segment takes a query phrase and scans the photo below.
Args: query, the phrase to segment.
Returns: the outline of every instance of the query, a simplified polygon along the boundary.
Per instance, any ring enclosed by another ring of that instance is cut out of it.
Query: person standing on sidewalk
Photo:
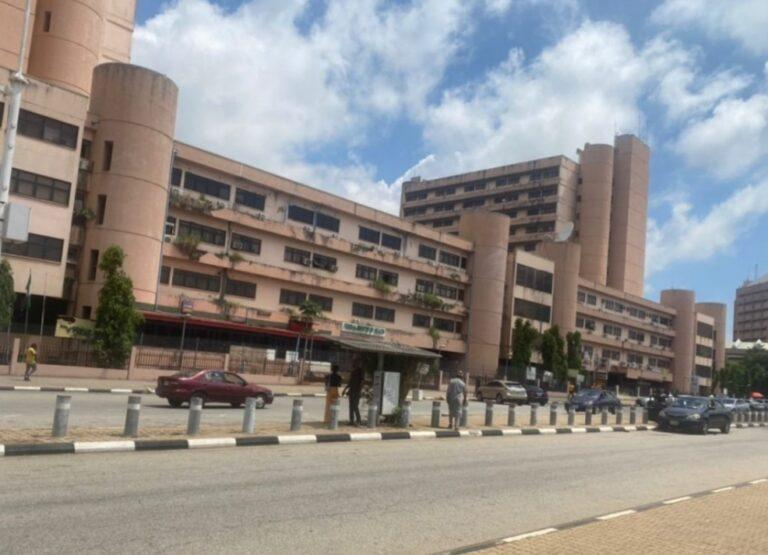
[[[329,424],[331,420],[331,407],[335,401],[339,398],[339,389],[343,383],[339,371],[339,366],[335,364],[331,368],[331,373],[328,377],[326,387],[326,398],[324,420],[325,424]]]
[[[349,395],[349,418],[351,426],[357,426],[362,424],[359,406],[363,383],[363,371],[358,361],[355,361],[350,377],[349,382],[342,393],[342,395]]]
[[[464,374],[460,371],[449,382],[446,393],[446,397],[449,407],[449,428],[458,430],[461,418],[461,408],[467,404],[467,386],[463,380]]]
[[[37,347],[36,343],[32,343],[28,348],[25,353],[25,358],[26,368],[24,376],[24,381],[30,381],[31,375],[35,373],[37,369]]]

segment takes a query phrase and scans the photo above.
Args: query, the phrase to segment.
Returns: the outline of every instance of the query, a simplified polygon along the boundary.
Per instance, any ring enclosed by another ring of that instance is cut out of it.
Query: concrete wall
[[[579,225],[579,240],[582,246],[580,268],[580,275],[584,278],[602,285],[606,284],[607,278],[612,199],[612,190],[614,155],[613,146],[601,144],[587,144],[581,153],[581,176],[582,180]]]
[[[695,357],[695,334],[696,326],[695,295],[693,291],[676,289],[662,290],[660,299],[661,303],[675,309],[676,313],[674,323],[675,337],[673,346],[675,358],[673,372],[673,386],[679,393],[691,393],[691,377],[694,371]]]
[[[720,370],[724,368],[726,357],[726,350],[725,346],[726,340],[727,305],[720,303],[706,303],[696,303],[695,307],[697,312],[708,316],[712,318],[714,322],[715,337],[713,341],[714,355],[714,366],[715,370]]]
[[[576,330],[575,324],[580,260],[583,261],[583,247],[580,243],[566,242],[552,243],[539,244],[537,251],[543,256],[553,261],[555,271],[553,305],[552,324],[558,326],[562,335]]]
[[[17,69],[23,25],[26,0],[0,0],[0,67]],[[27,53],[22,69],[26,72],[29,58],[29,47],[31,43],[32,35],[28,34]],[[32,21],[34,21],[35,1],[32,1]]]

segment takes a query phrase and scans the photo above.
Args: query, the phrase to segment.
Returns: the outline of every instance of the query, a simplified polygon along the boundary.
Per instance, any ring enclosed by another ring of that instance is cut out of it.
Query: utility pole
[[[7,93],[9,97],[9,111],[5,134],[5,142],[2,160],[0,164],[0,219],[5,219],[10,189],[10,181],[13,163],[15,145],[21,101],[21,95],[28,82],[23,73],[31,9],[31,0],[27,0],[24,19],[24,26],[22,30],[19,60],[17,71],[11,75]],[[0,255],[2,252],[2,244],[0,240]]]

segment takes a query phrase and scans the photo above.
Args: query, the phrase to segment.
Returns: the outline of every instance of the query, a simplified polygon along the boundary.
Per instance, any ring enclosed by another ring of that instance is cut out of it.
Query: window
[[[405,208],[404,213],[405,217],[422,215],[426,214],[426,207],[412,207],[410,208]]]
[[[307,296],[305,293],[301,292],[293,291],[289,290],[281,289],[280,294],[280,304],[299,306],[306,300]]]
[[[576,327],[578,328],[585,329],[593,331],[596,329],[596,321],[582,317],[581,315],[576,318]]]
[[[307,251],[290,247],[286,247],[284,254],[284,260],[287,262],[298,264],[306,266],[310,266],[311,262],[311,253]]]
[[[175,235],[176,231],[176,218],[172,216],[168,216],[166,219],[165,230],[165,235],[169,235],[171,236]]]
[[[440,261],[441,263],[456,267],[461,267],[461,258],[459,255],[444,251],[440,251]]]
[[[695,367],[696,375],[703,378],[712,378],[712,369],[707,366],[697,364]]]
[[[375,281],[377,276],[377,269],[369,266],[358,264],[356,267],[356,277],[362,279],[370,280],[371,281]]]
[[[316,268],[322,269],[328,271],[333,272],[337,271],[337,259],[332,257],[327,256],[315,253],[312,260],[312,266]]]
[[[621,356],[619,351],[608,349],[603,349],[602,354],[603,354],[603,358],[616,361],[620,360]]]
[[[230,186],[222,182],[186,171],[184,177],[184,188],[190,190],[198,192],[205,195],[212,196],[226,200],[230,199]]]
[[[18,132],[24,136],[41,140],[66,147],[74,150],[77,146],[79,129],[75,126],[44,116],[22,109],[19,115]]]
[[[107,199],[106,195],[101,194],[97,196],[97,206],[96,223],[101,226],[104,222],[106,207]]]
[[[641,355],[634,353],[628,353],[627,358],[627,362],[631,364],[636,364],[634,365],[642,366],[642,365],[644,361],[644,357]]]
[[[644,333],[636,330],[630,329],[628,333],[628,335],[629,339],[635,341],[639,343],[643,343],[645,338],[645,337]]]
[[[323,311],[330,312],[332,311],[333,299],[329,297],[326,297],[313,294],[310,294],[308,298],[311,301],[319,305]]]
[[[51,11],[45,11],[44,14],[43,28],[43,32],[47,32],[46,33],[50,32],[51,26],[51,21],[52,15]]]
[[[380,232],[366,227],[360,226],[359,229],[359,239],[366,242],[373,243],[378,245],[380,242]]]
[[[10,192],[15,194],[52,202],[63,205],[68,205],[70,196],[71,185],[67,182],[16,169],[12,169],[11,175]]]
[[[452,333],[456,332],[457,322],[451,320],[439,318],[433,318],[433,325],[437,330]]]
[[[463,208],[467,208],[480,207],[484,205],[485,204],[485,200],[484,198],[480,198],[478,199],[473,199],[467,200],[463,202]]]
[[[396,287],[398,284],[398,278],[399,278],[398,274],[390,271],[380,270],[379,273],[379,278],[387,284]]]
[[[382,233],[381,246],[391,249],[399,251],[402,246],[402,240],[400,237],[392,235],[386,233]]]
[[[340,228],[340,221],[339,219],[325,214],[317,211],[315,226],[334,232],[338,232]]]
[[[289,219],[312,226],[314,226],[333,231],[338,233],[340,222],[337,218],[318,212],[313,211],[296,205],[289,205],[288,214]]]
[[[265,207],[265,196],[260,194],[245,190],[237,187],[235,197],[235,203],[244,206],[258,210],[263,211]]]
[[[170,281],[171,269],[169,266],[163,266],[161,267],[160,278],[160,283],[163,284],[169,284]]]
[[[395,310],[393,309],[376,306],[375,309],[375,319],[378,320],[388,322],[395,322]]]
[[[64,241],[61,239],[29,233],[27,243],[4,243],[2,247],[4,253],[10,255],[22,256],[56,262],[61,262],[63,253],[63,245]]]
[[[231,279],[227,279],[225,292],[230,295],[247,298],[256,298],[256,284],[248,282]]]
[[[586,304],[596,306],[597,304],[597,296],[592,294],[587,294],[586,297]]]
[[[525,287],[548,293],[552,293],[553,279],[552,273],[530,267],[522,264],[517,264],[516,284]]]
[[[457,288],[446,285],[445,284],[437,283],[435,287],[435,294],[441,297],[454,300],[458,298],[459,294],[459,290]]]
[[[111,170],[112,161],[113,155],[114,145],[113,141],[105,141],[104,144],[103,160],[102,169],[106,172]]]
[[[93,248],[90,252],[89,264],[88,277],[89,280],[95,280],[97,275],[98,266],[99,250]]]
[[[545,322],[549,322],[550,318],[551,307],[543,304],[533,302],[518,298],[514,298],[514,315],[523,318]]]
[[[713,339],[714,335],[714,330],[713,326],[702,322],[697,322],[697,335],[707,338]]]
[[[583,304],[586,300],[586,295],[584,292],[580,291],[577,294],[577,301]]]
[[[418,191],[414,192],[406,193],[405,198],[406,201],[409,202],[420,200],[425,200],[428,196],[428,191]]]
[[[441,218],[443,219],[433,220],[432,223],[433,228],[448,227],[452,226],[454,224],[455,220],[456,219],[450,218]]]
[[[436,260],[437,256],[437,249],[423,244],[419,244],[418,255],[421,258],[432,260]]]
[[[173,272],[172,282],[174,286],[178,286],[188,288],[214,292],[219,292],[221,288],[221,281],[219,276],[204,274],[175,268]]]
[[[430,281],[419,279],[416,280],[416,285],[415,289],[417,293],[420,293],[424,294],[429,293],[433,293],[434,289],[434,283]]]
[[[413,327],[426,328],[431,327],[431,320],[430,316],[422,314],[413,314],[413,318],[412,323]]]
[[[352,309],[352,315],[356,317],[365,318],[369,319],[373,318],[374,313],[374,309],[373,305],[370,305],[353,302]]]
[[[188,221],[180,220],[179,223],[179,235],[194,236],[199,238],[201,242],[222,246],[226,245],[226,232],[218,229]]]
[[[233,232],[230,245],[232,250],[245,252],[257,255],[259,255],[261,250],[261,240],[259,239],[239,234]]]
[[[612,336],[620,339],[622,335],[622,331],[621,327],[610,324],[604,324],[603,329],[604,335],[608,336]]]
[[[712,358],[713,353],[713,349],[710,347],[698,344],[696,346],[696,356],[707,358]]]
[[[171,185],[179,187],[181,186],[182,176],[182,169],[174,167],[171,173]]]

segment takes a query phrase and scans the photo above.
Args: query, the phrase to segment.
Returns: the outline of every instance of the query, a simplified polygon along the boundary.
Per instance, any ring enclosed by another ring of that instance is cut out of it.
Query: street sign
[[[526,379],[529,380],[535,380],[536,378],[536,368],[531,366],[530,366],[526,368]]]
[[[184,315],[192,314],[194,307],[194,303],[192,299],[184,297],[180,299],[179,307],[180,313]]]

